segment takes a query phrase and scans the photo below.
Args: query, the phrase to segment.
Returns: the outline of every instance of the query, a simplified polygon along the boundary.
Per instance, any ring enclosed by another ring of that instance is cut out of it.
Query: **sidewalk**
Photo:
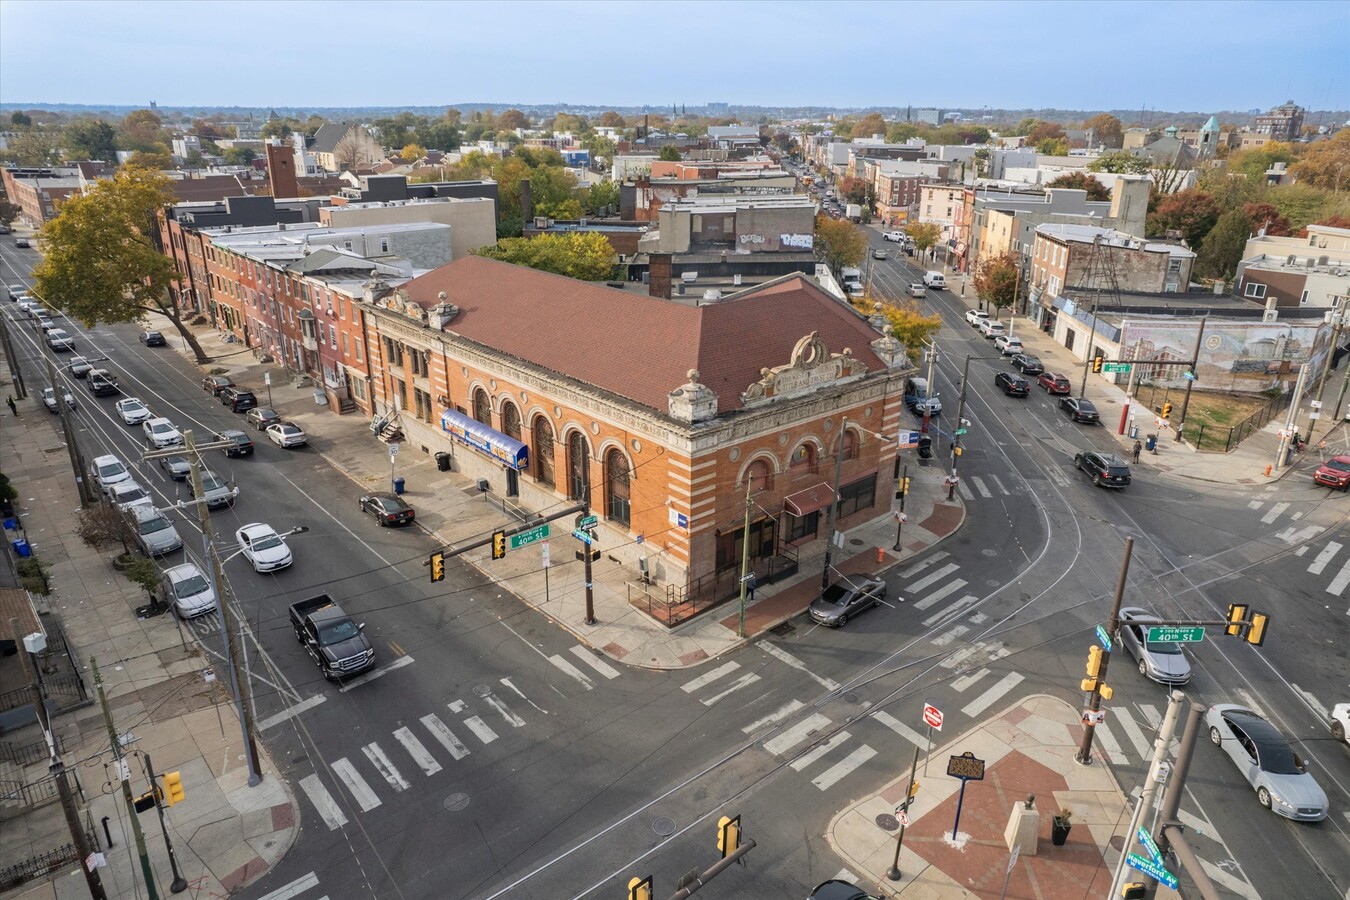
[[[1035,847],[1022,845],[1008,882],[1007,897],[1046,900],[1107,896],[1129,823],[1131,807],[1107,766],[1098,758],[1088,767],[1074,761],[1082,733],[1078,711],[1059,699],[1037,694],[1026,697],[974,729],[933,750],[926,775],[922,755],[919,761],[920,792],[911,804],[899,864],[901,879],[894,882],[885,877],[894,857],[898,830],[895,812],[907,793],[909,772],[840,812],[829,825],[825,836],[862,888],[883,896],[914,900],[1000,897],[1008,872],[1011,844],[1004,834],[1014,810],[1032,794],[1040,822]],[[985,762],[984,780],[967,782],[956,838],[952,839],[961,781],[945,774],[950,757],[968,752]],[[1065,807],[1073,811],[1071,830],[1063,847],[1051,845],[1052,818]],[[1160,886],[1158,897],[1177,898],[1176,893]]]

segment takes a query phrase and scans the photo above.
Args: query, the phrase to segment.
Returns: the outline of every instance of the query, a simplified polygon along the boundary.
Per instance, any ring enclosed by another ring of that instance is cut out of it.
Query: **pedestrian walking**
[[[746,590],[747,602],[753,602],[755,598],[755,592],[757,584],[757,579],[754,571],[747,574]]]
[[[1133,456],[1133,462],[1137,463],[1139,462],[1143,446],[1140,441],[1136,440],[1134,443],[1132,450]]]
[[[7,404],[15,417],[18,417],[19,415],[14,397],[12,395],[7,398]]]

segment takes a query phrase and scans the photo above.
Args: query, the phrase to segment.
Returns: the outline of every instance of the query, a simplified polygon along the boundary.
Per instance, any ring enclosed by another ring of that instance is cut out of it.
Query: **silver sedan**
[[[1126,607],[1120,610],[1120,626],[1118,638],[1132,658],[1136,660],[1140,674],[1161,684],[1182,685],[1188,683],[1191,677],[1191,668],[1180,643],[1149,641],[1147,637],[1150,626],[1158,622],[1157,617],[1140,608]]]

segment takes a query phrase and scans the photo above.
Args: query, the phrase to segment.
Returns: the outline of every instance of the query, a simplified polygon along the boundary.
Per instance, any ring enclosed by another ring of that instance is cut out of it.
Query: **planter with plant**
[[[144,618],[161,615],[168,611],[168,606],[162,602],[158,592],[162,574],[157,563],[153,560],[143,556],[137,556],[121,570],[130,581],[143,587],[147,591],[150,603],[136,609],[137,617]]]
[[[1066,843],[1071,827],[1071,819],[1073,812],[1070,807],[1065,806],[1061,808],[1058,814],[1053,817],[1052,828],[1052,845],[1057,846],[1062,846]]]

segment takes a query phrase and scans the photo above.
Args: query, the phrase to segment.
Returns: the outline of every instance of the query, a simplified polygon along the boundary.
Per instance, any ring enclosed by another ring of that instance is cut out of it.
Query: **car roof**
[[[202,571],[194,564],[190,563],[183,563],[169,568],[164,571],[165,576],[175,581],[184,579],[193,575],[203,575]]]
[[[221,432],[221,436],[236,437],[249,437],[246,433],[238,429],[229,429]]]
[[[121,460],[115,455],[110,454],[97,457],[93,461],[96,466],[113,462],[121,463]]]

